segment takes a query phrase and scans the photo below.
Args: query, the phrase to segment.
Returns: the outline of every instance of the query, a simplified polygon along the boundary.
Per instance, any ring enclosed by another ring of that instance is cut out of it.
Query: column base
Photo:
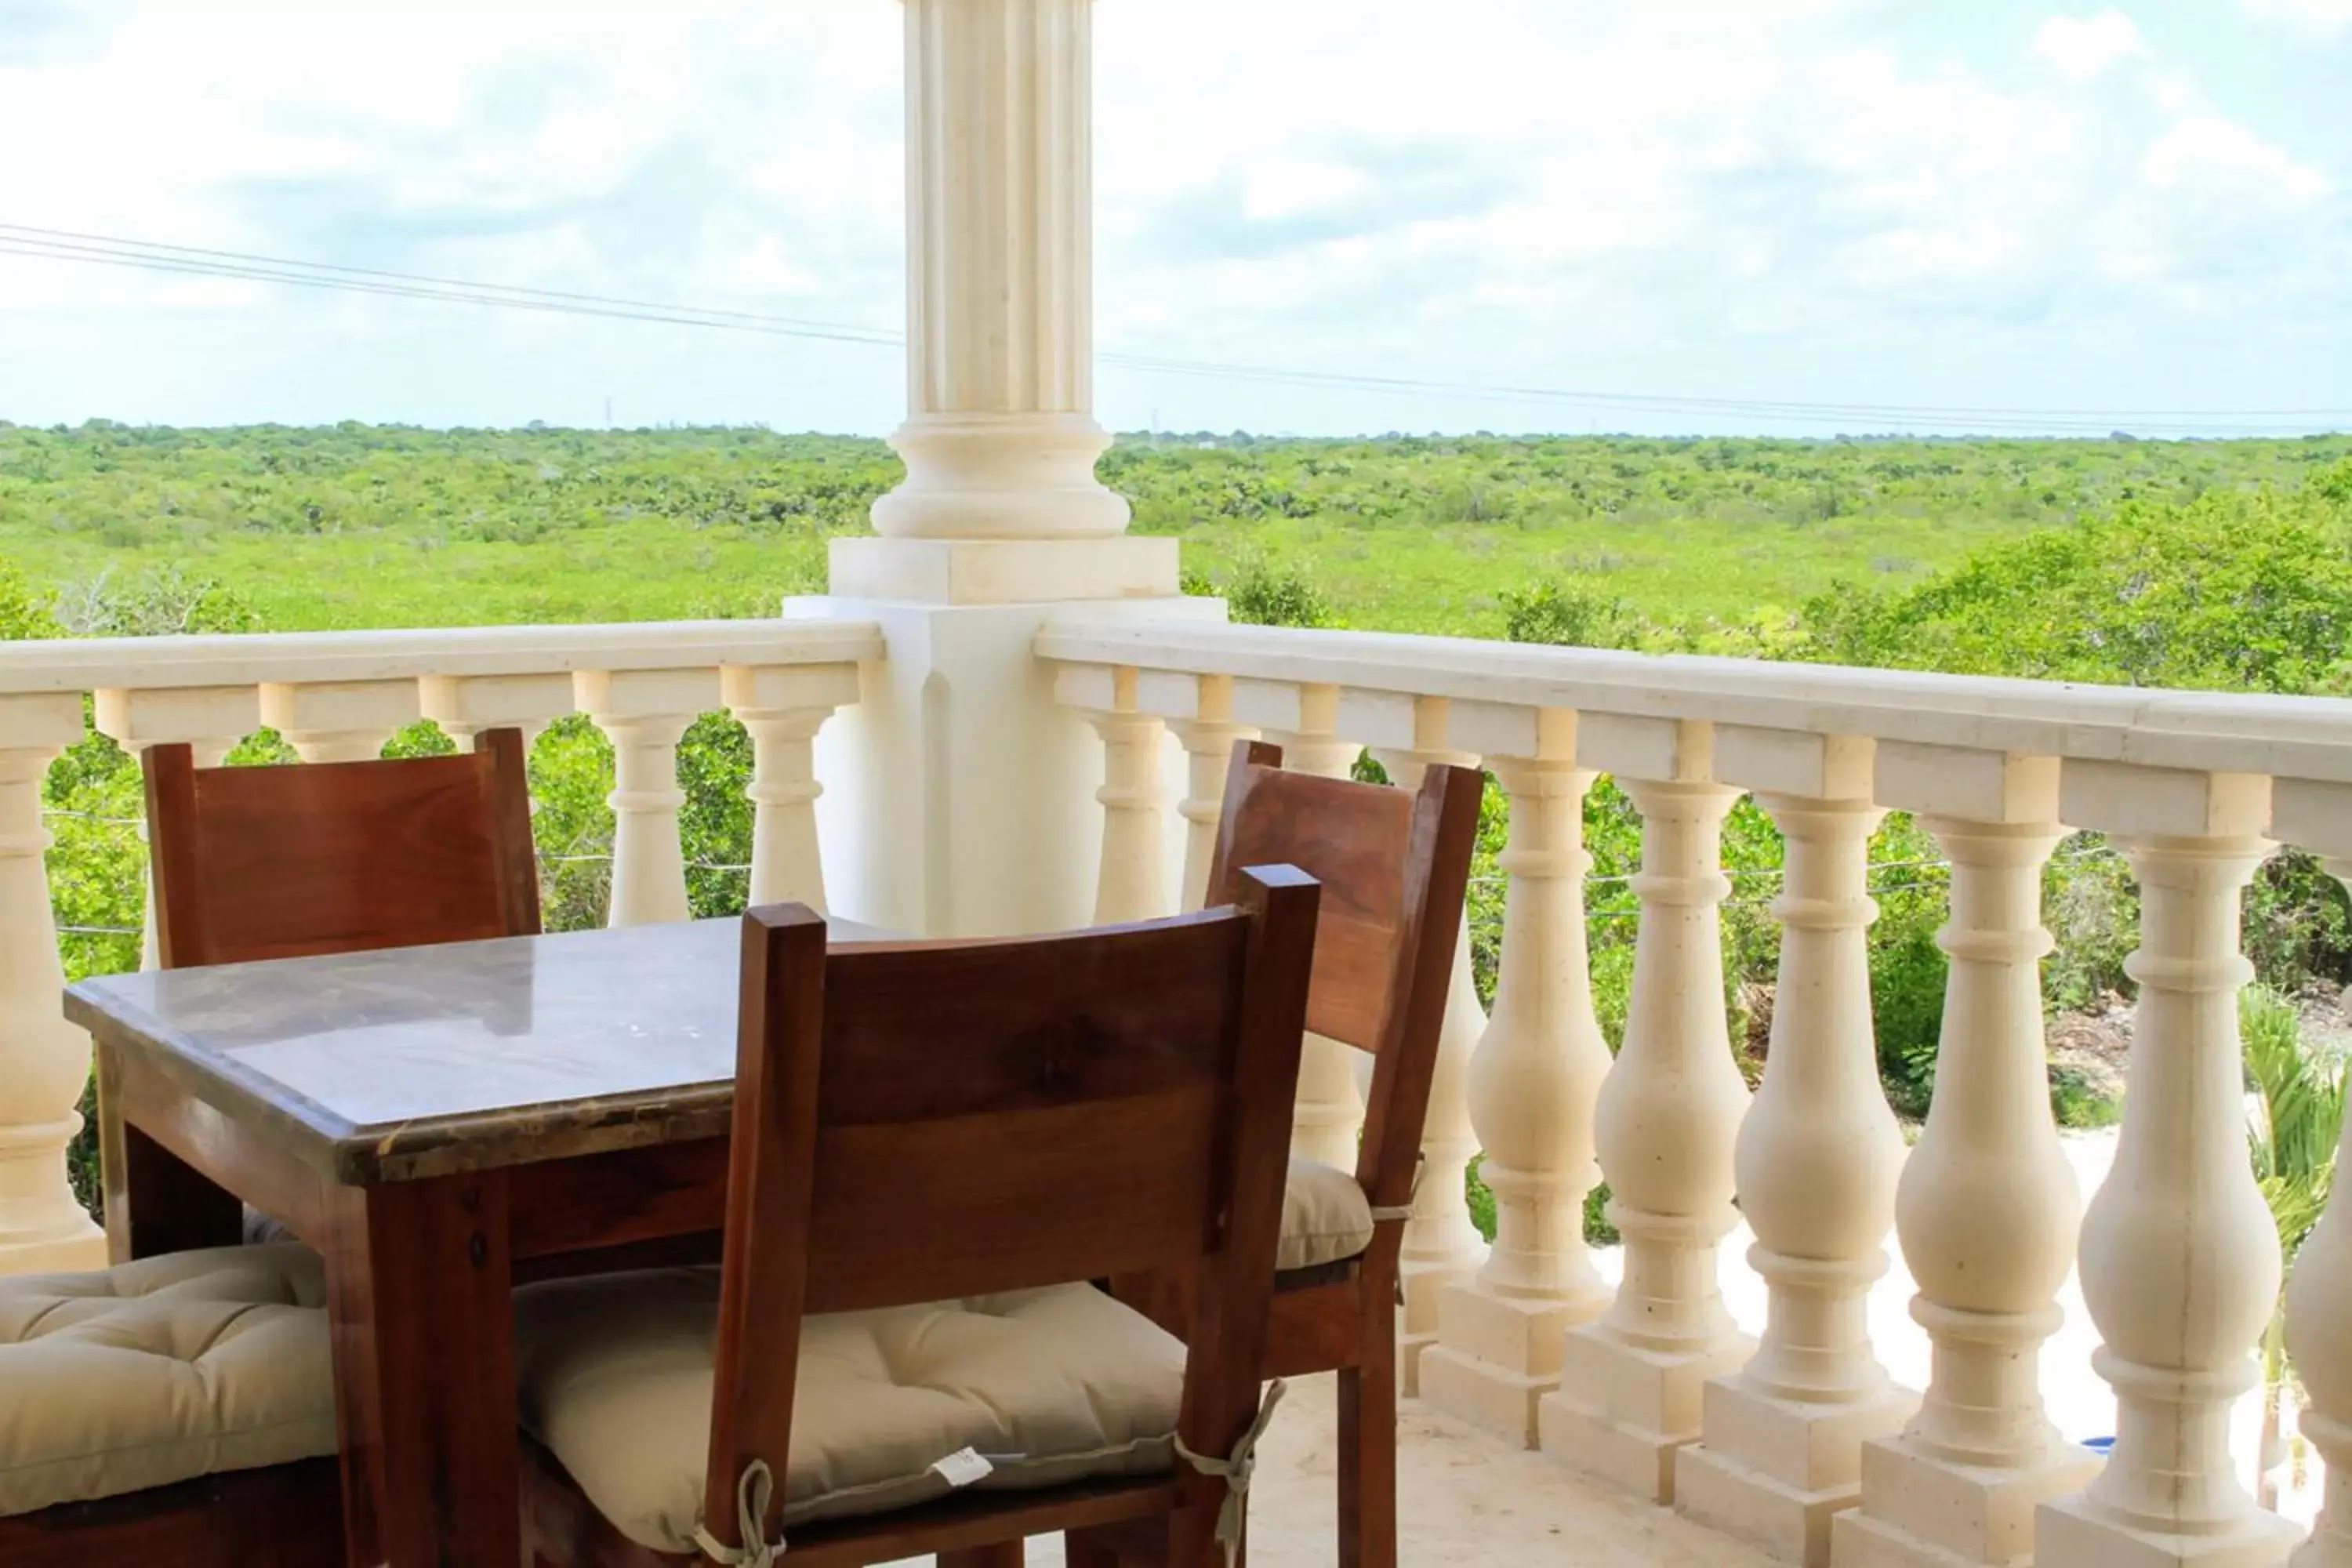
[[[1675,1507],[1694,1520],[1756,1542],[1775,1554],[1816,1568],[1830,1563],[1832,1518],[1860,1501],[1860,1452],[1865,1440],[1896,1434],[1916,1411],[1918,1395],[1890,1384],[1869,1400],[1831,1405],[1799,1402],[1762,1394],[1736,1377],[1708,1383],[1704,1394],[1704,1442],[1683,1448],[1675,1457]]]
[[[2034,1561],[2050,1568],[2279,1568],[2305,1537],[2300,1527],[2277,1515],[2256,1510],[2226,1534],[2182,1535],[2140,1530],[2113,1519],[2108,1510],[2086,1496],[2077,1495],[2041,1505],[2035,1520]]]
[[[1559,1388],[1540,1401],[1540,1436],[1543,1449],[1570,1467],[1664,1505],[1674,1502],[1675,1453],[1701,1438],[1703,1394],[1708,1381],[1737,1373],[1755,1349],[1753,1339],[1736,1335],[1706,1351],[1665,1352],[1633,1346],[1596,1323],[1573,1330],[1566,1336]]]
[[[2006,1568],[2033,1561],[2035,1510],[2042,1503],[2079,1491],[2102,1468],[2097,1456],[2053,1437],[2040,1461],[2029,1467],[1995,1468],[1958,1466],[1925,1453],[1900,1436],[1866,1443],[1862,1453],[1862,1508],[1838,1516],[1832,1532],[1837,1568]]]
[[[828,545],[828,589],[835,597],[961,605],[1068,603],[1081,601],[1175,597],[1180,594],[1179,540],[1157,536],[1053,539],[920,538],[836,537]]]
[[[1434,1407],[1530,1448],[1539,1438],[1539,1400],[1558,1386],[1565,1331],[1597,1316],[1606,1306],[1606,1292],[1565,1300],[1498,1297],[1473,1286],[1455,1286],[1442,1293],[1437,1344],[1423,1352],[1419,1372],[1420,1396]]]
[[[0,1240],[0,1276],[89,1271],[106,1268],[110,1261],[109,1243],[103,1230],[85,1215],[79,1225],[38,1238]]]

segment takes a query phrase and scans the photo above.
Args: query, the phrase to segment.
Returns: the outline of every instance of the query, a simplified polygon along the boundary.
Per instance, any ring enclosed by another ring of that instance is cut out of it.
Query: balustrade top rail
[[[429,676],[472,677],[569,672],[859,662],[884,655],[879,629],[869,622],[815,619],[757,619],[68,639],[0,643],[0,695],[70,691],[244,686],[283,681],[330,683]]]
[[[1643,654],[1442,637],[1178,622],[1102,621],[1075,615],[1045,627],[1035,644],[1040,658],[1072,664],[1228,677],[1236,680],[1332,687],[1349,692],[1446,699],[1450,702],[1696,721],[2209,773],[2252,773],[2340,783],[2352,781],[2352,700],[2144,689],[1696,656]],[[1360,705],[1349,736],[1373,743],[1409,743],[1411,714],[1401,708],[1385,721],[1377,702]],[[1367,725],[1399,729],[1392,740],[1365,731]]]

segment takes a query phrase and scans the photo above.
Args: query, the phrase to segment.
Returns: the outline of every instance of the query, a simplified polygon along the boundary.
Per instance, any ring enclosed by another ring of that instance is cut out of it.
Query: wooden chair
[[[1062,1531],[1072,1568],[1129,1564],[1207,1568],[1238,1535],[1242,1501],[1214,1472],[1261,1429],[1259,1378],[1318,900],[1311,879],[1279,867],[1238,874],[1240,906],[1150,924],[1019,941],[826,949],[822,919],[794,905],[747,915],[723,1267],[566,1280],[518,1292],[518,1365],[526,1441],[526,1542],[539,1565],[675,1565],[706,1553],[718,1562],[836,1568],[935,1552],[945,1568],[1016,1568],[1025,1536]],[[1197,1300],[1190,1351],[1087,1281],[1150,1266],[1187,1278]]]
[[[345,1555],[323,1267],[313,1251],[293,1244],[240,1247],[241,1205],[209,1183],[174,1182],[180,1212],[131,1215],[121,1198],[132,1168],[174,1157],[101,1108],[115,1268],[97,1273],[0,1279],[0,1561],[14,1568],[63,1568],[133,1560],[155,1568],[339,1568]],[[187,745],[152,747],[144,757],[160,949],[166,968],[536,932],[540,918],[521,735],[509,730],[484,732],[472,755],[275,768],[196,769]]]
[[[1299,1265],[1277,1275],[1263,1373],[1271,1378],[1336,1370],[1339,1374],[1339,1563],[1345,1568],[1395,1568],[1397,1322],[1402,1235],[1418,1182],[1420,1148],[1478,826],[1485,780],[1476,769],[1431,766],[1416,793],[1282,771],[1279,747],[1244,741],[1234,749],[1208,883],[1212,897],[1229,897],[1238,867],[1265,861],[1297,864],[1324,886],[1307,1021],[1310,1030],[1374,1055],[1365,1127],[1353,1176],[1299,1160],[1288,1171],[1285,1254]],[[1157,1273],[1117,1280],[1118,1293],[1179,1333],[1190,1319],[1189,1298],[1178,1279]]]
[[[412,759],[264,767],[197,768],[187,745],[152,746],[144,757],[159,954],[167,968],[532,934],[541,927],[524,745],[519,730],[483,731],[470,753]]]

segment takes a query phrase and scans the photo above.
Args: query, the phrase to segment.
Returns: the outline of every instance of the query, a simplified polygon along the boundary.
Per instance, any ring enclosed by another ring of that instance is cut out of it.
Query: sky
[[[1100,0],[1096,15],[1096,344],[1106,353],[1337,377],[1297,382],[1102,365],[1097,415],[1108,428],[1322,434],[1470,430],[1820,435],[1886,431],[2274,432],[2352,425],[2352,0]],[[0,0],[0,223],[897,331],[904,300],[901,20],[895,0]],[[443,426],[728,423],[883,435],[903,416],[905,370],[897,347],[358,294],[0,253],[0,420],[198,424],[358,420]]]

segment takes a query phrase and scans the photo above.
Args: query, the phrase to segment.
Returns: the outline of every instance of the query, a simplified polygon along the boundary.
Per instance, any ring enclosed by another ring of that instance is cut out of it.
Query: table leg
[[[106,1227],[110,1261],[117,1263],[178,1251],[237,1245],[243,1238],[243,1209],[239,1200],[123,1119],[117,1103],[110,1052],[100,1052],[100,1139]]]
[[[356,1568],[514,1568],[521,1558],[508,1194],[504,1173],[492,1172],[335,1191],[330,1198],[329,1292],[342,1454],[348,1562]]]

